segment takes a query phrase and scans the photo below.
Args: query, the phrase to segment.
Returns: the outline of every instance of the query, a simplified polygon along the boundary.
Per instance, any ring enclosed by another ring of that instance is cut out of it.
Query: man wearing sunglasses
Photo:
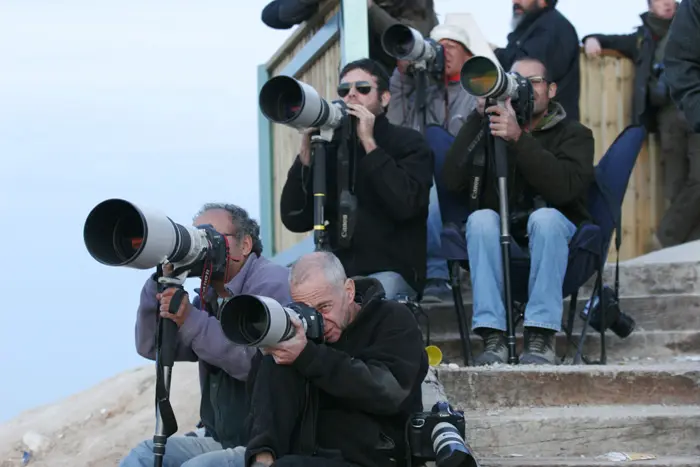
[[[426,222],[433,167],[432,153],[422,136],[417,131],[391,124],[386,117],[385,110],[391,99],[388,75],[381,65],[369,59],[362,59],[348,64],[341,70],[338,94],[346,104],[356,136],[348,145],[355,161],[356,175],[352,191],[357,198],[356,225],[350,247],[338,246],[338,170],[335,157],[341,143],[339,130],[328,147],[326,213],[331,248],[340,260],[349,276],[372,276],[382,283],[387,298],[392,299],[401,296],[413,297],[424,288],[426,269]],[[316,130],[310,129],[303,134],[299,154],[289,171],[280,202],[281,219],[285,226],[292,232],[307,232],[313,229],[313,198],[310,136]]]
[[[466,202],[475,191],[480,203],[467,219],[466,235],[473,294],[473,330],[484,339],[484,352],[474,359],[477,366],[507,362],[506,332],[506,314],[503,299],[503,279],[500,238],[499,198],[495,178],[487,163],[483,183],[477,185],[473,178],[475,157],[484,154],[484,138],[478,139],[487,124],[491,134],[506,141],[508,146],[510,214],[511,234],[516,243],[513,255],[517,256],[517,249],[528,249],[531,262],[529,281],[529,298],[524,315],[525,350],[519,361],[523,364],[555,364],[554,335],[561,328],[563,279],[567,268],[570,241],[580,224],[591,219],[586,206],[587,191],[594,178],[594,139],[591,131],[576,120],[568,117],[562,105],[552,100],[558,90],[541,61],[527,58],[515,62],[511,70],[531,80],[534,93],[534,109],[531,121],[521,128],[509,99],[504,107],[494,106],[484,109],[484,100],[461,129],[446,157],[443,174],[447,189],[462,197]]]
[[[229,204],[206,204],[195,217],[194,226],[208,224],[227,238],[228,247],[226,274],[224,280],[213,280],[210,290],[202,291],[192,302],[184,299],[176,315],[168,312],[174,289],[168,289],[161,294],[157,294],[157,285],[153,276],[148,278],[141,292],[136,324],[136,348],[140,356],[151,360],[155,360],[155,334],[158,315],[176,322],[179,328],[176,361],[198,361],[202,394],[200,414],[205,436],[173,436],[168,439],[163,463],[164,467],[224,465],[233,464],[242,457],[242,448],[233,449],[246,443],[244,435],[244,421],[248,414],[246,403],[246,381],[256,349],[233,344],[224,337],[218,318],[218,313],[225,298],[240,294],[252,294],[270,297],[282,303],[289,303],[291,299],[287,268],[273,263],[263,257],[259,226],[243,208]],[[151,467],[154,461],[152,440],[147,440],[136,446],[120,463],[120,467]]]

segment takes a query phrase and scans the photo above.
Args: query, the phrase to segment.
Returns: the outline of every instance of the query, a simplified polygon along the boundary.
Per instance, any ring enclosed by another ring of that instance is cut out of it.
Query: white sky
[[[162,208],[175,220],[185,224],[204,201],[230,201],[246,207],[254,217],[259,216],[257,158],[256,66],[268,59],[291,31],[272,31],[258,19],[265,1],[209,0],[92,1],[4,0],[0,4],[0,234],[1,290],[6,303],[0,312],[0,422],[38,404],[47,403],[86,388],[129,367],[146,363],[134,351],[133,325],[141,284],[151,272],[102,267],[88,256],[81,237],[84,218],[96,203],[113,196]],[[580,36],[594,32],[631,32],[647,0],[560,0],[559,9],[572,20]],[[438,13],[472,12],[491,42],[503,44],[508,33],[511,1],[436,0]]]

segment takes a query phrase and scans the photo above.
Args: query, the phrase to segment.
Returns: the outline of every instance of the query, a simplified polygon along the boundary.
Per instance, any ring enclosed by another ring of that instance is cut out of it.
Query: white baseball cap
[[[445,39],[451,40],[459,43],[465,47],[469,51],[471,51],[469,35],[467,33],[463,28],[455,24],[450,24],[445,23],[437,25],[431,32],[430,36],[433,40],[438,41]]]

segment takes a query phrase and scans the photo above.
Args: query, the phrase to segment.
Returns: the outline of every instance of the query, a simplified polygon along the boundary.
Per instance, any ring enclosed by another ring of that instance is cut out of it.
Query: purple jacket
[[[204,377],[205,368],[203,362],[222,369],[230,376],[244,382],[250,369],[250,363],[257,350],[251,347],[241,346],[231,343],[224,335],[218,319],[199,309],[201,307],[198,297],[193,302],[195,307],[179,330],[176,354],[176,361],[200,361],[200,375]],[[291,301],[288,278],[289,271],[286,267],[273,263],[267,259],[253,255],[249,256],[241,271],[225,286],[232,295],[251,294],[270,297],[284,305]],[[144,358],[155,360],[155,337],[158,315],[157,284],[151,276],[146,282],[142,290],[136,320],[135,333],[137,353]],[[204,297],[205,302],[216,301],[216,294],[211,288]]]

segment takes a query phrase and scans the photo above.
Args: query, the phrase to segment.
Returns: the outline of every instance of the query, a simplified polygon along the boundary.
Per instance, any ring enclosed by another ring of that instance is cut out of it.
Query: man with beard
[[[426,237],[429,197],[433,176],[433,153],[420,133],[412,129],[391,124],[384,113],[390,101],[389,78],[381,64],[369,59],[362,59],[347,64],[341,71],[337,94],[347,105],[352,131],[344,138],[345,128],[338,128],[326,149],[326,176],[325,217],[330,247],[340,260],[349,276],[371,276],[382,284],[387,298],[408,297],[414,298],[424,287],[426,271]],[[317,130],[311,129],[304,133],[299,153],[290,169],[281,195],[280,212],[282,223],[292,232],[307,232],[314,229],[313,165],[311,161],[311,134]],[[356,202],[354,233],[349,241],[342,235],[341,225],[348,222],[340,217],[341,181],[348,180],[346,190],[353,194]],[[355,175],[337,161],[340,148],[347,149]]]
[[[676,13],[677,5],[675,0],[648,0],[648,11],[641,15],[642,23],[634,33],[623,35],[591,35],[584,38],[585,52],[590,56],[598,56],[602,49],[616,50],[635,63],[635,74],[633,88],[633,119],[631,123],[645,125],[650,132],[659,132],[664,175],[664,194],[670,205],[651,240],[653,248],[669,247],[700,238],[700,226],[697,221],[700,203],[700,134],[696,133],[671,98],[664,68],[666,44],[669,39],[669,29]]]
[[[506,314],[503,299],[503,274],[500,239],[499,197],[495,179],[489,168],[494,164],[487,164],[483,184],[475,186],[470,168],[474,157],[483,155],[485,139],[480,137],[485,126],[484,118],[489,118],[491,134],[506,141],[508,146],[510,211],[512,215],[511,235],[520,248],[529,249],[531,264],[529,282],[529,297],[524,316],[525,350],[520,360],[522,364],[555,364],[554,335],[561,328],[563,279],[567,268],[570,241],[580,224],[591,219],[586,207],[587,192],[594,177],[594,140],[591,130],[574,120],[566,118],[566,112],[561,104],[551,101],[558,89],[544,65],[537,60],[526,58],[516,62],[511,69],[529,80],[533,86],[535,103],[532,120],[522,128],[518,124],[512,105],[507,101],[504,108],[493,106],[484,110],[482,105],[470,115],[447,155],[442,174],[448,190],[468,201],[472,193],[477,193],[480,206],[467,217],[466,235],[473,294],[473,330],[484,339],[484,352],[474,360],[477,365],[506,363],[508,355],[506,343]]]
[[[557,101],[561,104],[569,118],[579,120],[580,75],[579,54],[579,40],[575,27],[556,8],[557,0],[513,0],[512,32],[508,36],[507,47],[495,49],[495,53],[503,68],[510,69],[516,61],[527,57],[537,59],[545,65],[553,82],[557,83]]]

